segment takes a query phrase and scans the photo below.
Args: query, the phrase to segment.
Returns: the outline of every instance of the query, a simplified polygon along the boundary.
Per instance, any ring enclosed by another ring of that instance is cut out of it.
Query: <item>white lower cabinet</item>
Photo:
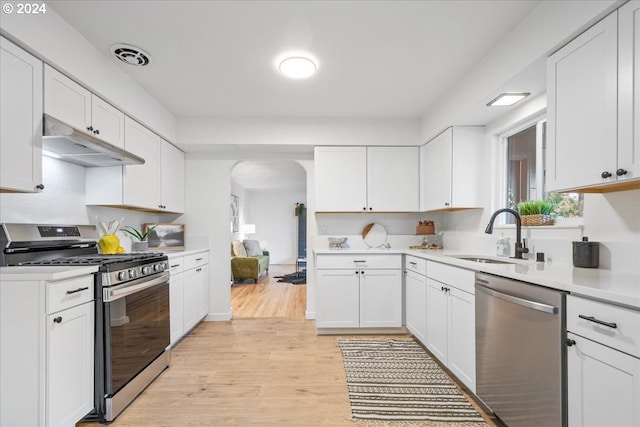
[[[317,314],[316,325],[318,329],[329,328],[400,328],[402,324],[402,292],[401,255],[318,255],[316,260],[317,272]]]
[[[425,346],[427,342],[427,291],[426,268],[426,260],[407,255],[405,258],[405,327]]]
[[[169,261],[171,277],[170,282],[170,312],[171,334],[171,344],[174,345],[205,317],[208,313],[209,278],[208,267],[209,252],[205,251],[191,255],[170,257]]]
[[[596,301],[570,295],[567,298],[567,316],[568,422],[569,426],[601,426],[636,427],[640,426],[640,327],[640,312]]]
[[[0,394],[0,426],[73,426],[94,408],[94,282],[92,274],[59,281],[25,280],[3,280],[0,289],[0,374],[2,378]]]
[[[427,261],[427,348],[461,381],[474,393],[476,388],[475,349],[475,297],[474,292],[475,272],[439,263]]]

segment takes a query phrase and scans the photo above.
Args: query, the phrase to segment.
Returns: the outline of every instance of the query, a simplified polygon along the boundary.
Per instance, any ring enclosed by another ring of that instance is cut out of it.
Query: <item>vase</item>
[[[132,247],[132,251],[135,252],[144,252],[148,250],[148,241],[133,241]]]

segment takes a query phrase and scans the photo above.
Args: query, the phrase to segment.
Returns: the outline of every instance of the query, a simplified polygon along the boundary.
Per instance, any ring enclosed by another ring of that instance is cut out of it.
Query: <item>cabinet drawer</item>
[[[170,274],[173,275],[181,273],[184,271],[184,257],[177,257],[175,258],[169,258],[168,262],[170,267]]]
[[[567,295],[567,330],[576,334],[640,358],[640,311],[633,310],[597,301],[571,295]],[[615,328],[578,317],[581,315],[587,317],[592,317],[596,320],[616,325]]]
[[[198,254],[189,255],[184,257],[183,269],[186,270],[192,269],[203,265],[208,264],[208,252],[196,253]]]
[[[47,314],[53,313],[90,301],[94,299],[94,279],[93,275],[89,275],[67,280],[56,282],[51,282],[47,283],[46,293],[47,307]]]
[[[473,271],[460,268],[436,262],[427,261],[427,276],[438,281],[455,287],[471,294],[475,294],[475,272]]]
[[[406,270],[415,272],[422,275],[427,275],[427,261],[424,259],[409,255],[405,255],[405,268]]]
[[[402,269],[402,256],[399,254],[390,255],[392,254],[373,255],[361,254],[362,255],[341,254],[331,255],[319,254],[316,260],[316,269],[364,269],[368,268],[385,269]]]

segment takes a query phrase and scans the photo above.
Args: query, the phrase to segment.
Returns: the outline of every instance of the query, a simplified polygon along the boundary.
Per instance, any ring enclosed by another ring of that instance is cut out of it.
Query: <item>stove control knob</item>
[[[154,264],[153,267],[153,271],[155,272],[159,272],[160,270],[160,265],[158,264]]]
[[[127,271],[120,271],[117,275],[117,279],[120,280],[125,280],[129,278]]]
[[[131,270],[128,270],[128,277],[132,279],[137,277],[137,271],[133,269],[129,269]]]
[[[151,271],[151,267],[149,266],[145,266],[141,268],[143,269],[141,270],[143,275],[148,275]]]

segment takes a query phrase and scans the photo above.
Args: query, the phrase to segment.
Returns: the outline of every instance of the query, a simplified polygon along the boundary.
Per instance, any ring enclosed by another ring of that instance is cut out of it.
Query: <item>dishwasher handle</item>
[[[555,306],[550,305],[536,302],[525,299],[511,295],[497,291],[487,287],[476,280],[476,288],[481,291],[499,299],[516,304],[539,311],[551,314],[559,314],[559,308]]]

